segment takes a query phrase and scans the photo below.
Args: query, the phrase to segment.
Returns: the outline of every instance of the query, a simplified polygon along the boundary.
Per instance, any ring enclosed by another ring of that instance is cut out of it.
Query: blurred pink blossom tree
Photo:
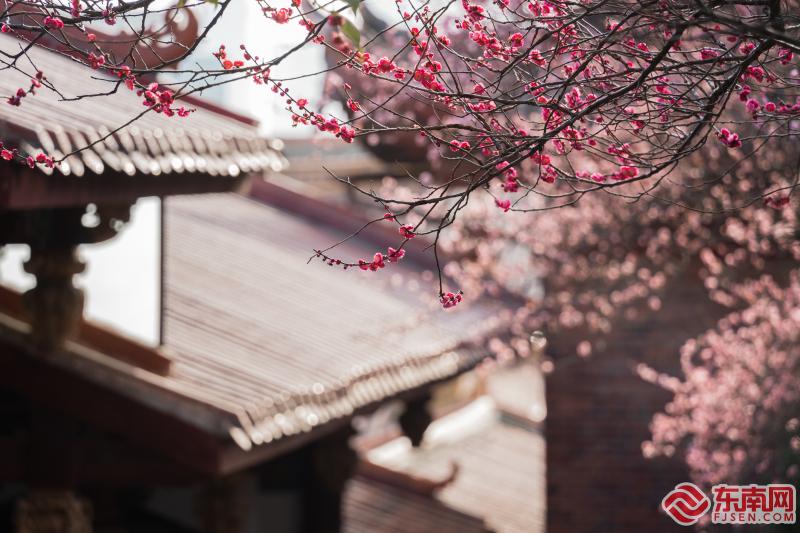
[[[676,394],[663,413],[653,417],[653,441],[645,443],[644,450],[647,455],[683,453],[695,479],[707,485],[721,483],[798,482],[800,469],[800,273],[794,271],[787,287],[781,287],[769,276],[738,285],[733,292],[744,305],[721,320],[716,328],[695,339],[688,340],[681,351],[681,366],[686,377],[682,380],[661,380]]]

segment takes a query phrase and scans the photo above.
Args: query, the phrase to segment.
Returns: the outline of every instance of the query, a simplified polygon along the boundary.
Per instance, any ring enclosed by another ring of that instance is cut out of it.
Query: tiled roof
[[[353,481],[345,499],[345,532],[354,533],[363,531],[362,524],[373,520],[405,525],[394,532],[439,531],[442,526],[437,524],[443,506],[483,521],[488,530],[500,533],[534,533],[545,531],[545,444],[543,435],[535,428],[506,419],[489,397],[483,397],[467,407],[434,423],[429,429],[420,448],[413,449],[405,437],[390,442],[366,454],[367,460],[393,472],[405,474],[411,479],[453,479],[427,497],[427,512],[420,509],[426,503],[412,490],[401,492],[396,485],[388,488],[367,474],[362,474]],[[411,498],[407,506],[400,505],[397,500],[402,497]],[[457,530],[453,525],[442,531]],[[409,481],[409,487],[420,484]],[[464,528],[469,532],[483,530]]]
[[[472,305],[444,312],[438,305],[426,306],[412,290],[404,290],[414,269],[397,265],[377,273],[331,268],[318,261],[306,264],[314,248],[340,241],[346,235],[257,201],[231,194],[168,198],[165,225],[165,344],[175,354],[170,377],[205,401],[237,414],[238,423],[231,433],[242,447],[263,444],[304,432],[349,415],[361,407],[454,375],[478,363],[485,354],[469,343],[497,326],[493,309]],[[337,250],[346,257],[369,257],[374,250],[354,241]]]
[[[30,44],[7,35],[0,35],[0,95],[14,95],[18,88],[28,89],[31,77],[39,70],[47,77],[47,83],[33,94],[24,97],[20,106],[0,104],[0,139],[25,153],[45,152],[59,159],[66,154],[95,142],[129,122],[145,111],[141,97],[99,70],[92,70],[77,61],[35,45],[12,67],[8,54],[19,53],[22,46]],[[278,171],[287,165],[280,151],[281,143],[260,137],[254,124],[214,110],[198,101],[186,101],[179,104],[196,110],[187,117],[169,117],[148,111],[130,125],[91,147],[69,157],[57,167],[57,172],[69,175],[100,174],[109,170],[128,175],[197,172],[214,175],[231,176],[265,170]],[[69,100],[85,94],[104,94],[88,98]],[[53,171],[40,165],[43,172]],[[61,93],[48,88],[49,83]]]
[[[491,531],[480,518],[456,510],[428,495],[419,494],[363,477],[355,477],[348,486],[344,513],[344,533],[490,533]]]

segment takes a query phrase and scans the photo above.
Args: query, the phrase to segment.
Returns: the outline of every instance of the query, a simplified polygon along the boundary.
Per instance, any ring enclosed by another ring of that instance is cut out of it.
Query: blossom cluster
[[[37,71],[34,77],[30,79],[30,85],[28,89],[20,88],[12,95],[7,98],[7,104],[18,107],[21,106],[23,98],[29,95],[34,95],[36,90],[41,87],[42,83],[45,79],[43,71]]]
[[[160,89],[159,84],[154,82],[148,85],[146,89],[142,89],[137,92],[138,95],[143,97],[143,105],[147,106],[157,113],[162,113],[167,116],[172,116],[176,114],[181,117],[186,117],[192,112],[183,106],[175,108],[173,106],[175,99],[173,92],[167,89]]]
[[[0,159],[7,161],[17,160],[25,164],[30,168],[35,168],[36,164],[40,164],[48,168],[52,168],[58,163],[51,157],[42,152],[39,152],[35,155],[22,156],[17,148],[7,148],[4,143],[0,140]]]

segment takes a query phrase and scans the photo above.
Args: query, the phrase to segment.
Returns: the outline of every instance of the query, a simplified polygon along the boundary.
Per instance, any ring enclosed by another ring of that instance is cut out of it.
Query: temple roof
[[[164,285],[163,346],[155,349],[116,340],[117,334],[89,324],[55,356],[41,357],[30,347],[18,294],[9,306],[0,299],[0,332],[11,360],[34,373],[33,362],[72,376],[70,390],[81,389],[76,413],[94,414],[91,390],[108,390],[124,410],[149,409],[171,432],[159,443],[149,437],[147,420],[92,418],[172,454],[184,455],[185,451],[169,443],[178,438],[204,439],[201,455],[185,459],[201,468],[229,472],[269,459],[348,423],[355,413],[367,412],[390,399],[422,394],[426,388],[473,368],[489,355],[480,342],[500,326],[502,307],[466,302],[455,309],[442,310],[430,288],[436,284],[409,252],[403,262],[380,272],[342,271],[317,260],[307,264],[314,248],[341,241],[348,232],[234,193],[170,197],[166,199],[164,226]],[[337,251],[347,257],[368,257],[376,250],[363,238],[343,244]]]
[[[357,476],[350,483],[344,500],[345,532],[391,531],[395,533],[413,533],[419,531],[474,533],[489,531],[500,533],[533,533],[545,530],[545,441],[540,427],[508,415],[487,395],[465,407],[436,421],[429,427],[419,448],[413,448],[406,437],[398,437],[368,452]]]
[[[344,533],[373,533],[377,531],[388,533],[412,533],[425,532],[448,533],[488,533],[492,532],[481,518],[456,510],[433,497],[357,476],[350,484],[347,490],[344,510],[345,516]]]
[[[239,418],[231,432],[241,446],[259,445],[308,432],[331,421],[348,417],[361,408],[455,375],[477,364],[487,354],[471,344],[498,325],[493,309],[475,305],[444,312],[434,301],[426,303],[420,295],[429,295],[433,281],[421,281],[411,262],[379,272],[343,271],[316,261],[306,264],[313,250],[341,240],[346,234],[260,202],[232,194],[169,198],[165,224],[165,292],[164,341],[173,356],[172,377],[212,404],[229,407]],[[375,250],[357,240],[336,250],[348,258],[370,257]],[[409,288],[418,283],[419,292]]]
[[[27,91],[37,71],[42,71],[46,80],[36,93],[23,97],[20,106],[0,104],[0,140],[26,154],[35,154],[42,151],[58,159],[88,145],[92,146],[67,157],[55,170],[66,175],[95,175],[113,172],[124,175],[154,175],[184,173],[199,173],[216,176],[233,176],[267,170],[278,171],[285,167],[285,160],[279,151],[283,144],[279,141],[271,141],[259,136],[255,122],[194,99],[179,100],[177,104],[194,110],[188,117],[168,116],[149,111],[135,91],[128,90],[117,78],[100,70],[93,70],[71,58],[0,33],[0,95],[14,95],[20,87]],[[11,56],[19,54],[27,46],[31,47],[12,65]],[[43,172],[52,173],[51,169],[38,165]]]

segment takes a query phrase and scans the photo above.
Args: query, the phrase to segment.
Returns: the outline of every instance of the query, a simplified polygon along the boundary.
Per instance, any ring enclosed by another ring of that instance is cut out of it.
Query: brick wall
[[[693,337],[713,326],[723,313],[722,309],[708,301],[706,293],[695,276],[687,275],[666,290],[661,310],[632,321],[618,320],[603,352],[596,352],[589,359],[580,359],[568,353],[568,346],[574,345],[575,335],[551,336],[549,350],[557,360],[555,371],[547,377],[548,418],[546,422],[548,498],[548,531],[554,533],[687,531],[675,524],[659,510],[661,498],[679,482],[688,480],[688,474],[679,460],[644,459],[640,444],[650,436],[648,425],[654,413],[661,410],[671,396],[666,391],[643,381],[635,373],[635,365],[642,361],[659,370],[678,375],[680,347],[686,339]]]

